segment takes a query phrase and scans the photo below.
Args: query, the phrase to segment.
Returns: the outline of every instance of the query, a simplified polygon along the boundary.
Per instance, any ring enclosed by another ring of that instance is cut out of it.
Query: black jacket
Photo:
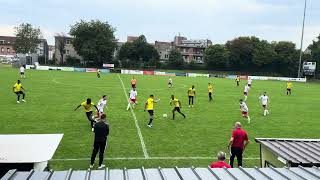
[[[95,140],[96,141],[106,141],[107,139],[108,134],[109,136],[109,126],[106,122],[102,121],[97,122],[94,126]]]

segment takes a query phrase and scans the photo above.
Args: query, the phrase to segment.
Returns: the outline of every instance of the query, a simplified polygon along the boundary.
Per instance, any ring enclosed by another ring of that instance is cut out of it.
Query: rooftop
[[[320,166],[320,139],[298,139],[268,138],[257,138],[254,140],[267,148],[271,151],[285,160],[291,164],[293,164],[305,166]]]
[[[30,171],[21,171],[11,170],[0,180],[28,180],[26,179],[44,180],[48,179],[53,180],[59,180],[63,179],[74,180],[126,180],[132,179],[137,180],[214,180],[266,180],[288,180],[292,179],[297,180],[320,180],[320,169],[316,167],[306,168],[303,167],[289,168],[237,168],[224,169],[198,168],[191,167],[191,168],[163,168],[144,169],[143,167],[139,169],[117,169],[91,170],[83,171],[79,170],[55,171],[48,171],[40,172],[32,170]]]

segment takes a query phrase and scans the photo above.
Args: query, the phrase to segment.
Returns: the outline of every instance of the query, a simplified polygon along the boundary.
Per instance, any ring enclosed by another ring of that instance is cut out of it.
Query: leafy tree
[[[227,48],[223,45],[217,44],[212,46],[211,46],[205,50],[204,55],[204,61],[208,69],[218,69],[225,68],[227,65],[229,57],[229,52]]]
[[[34,28],[31,24],[27,23],[23,23],[16,27],[15,28],[15,32],[16,40],[13,46],[14,50],[18,53],[24,53],[22,54],[31,53],[35,53],[37,49],[38,44],[40,43],[40,39],[42,35],[42,34],[39,28]]]
[[[146,39],[144,35],[140,35],[136,40],[132,42],[128,42],[121,46],[121,47],[118,53],[118,57],[124,67],[148,67],[153,66],[153,67],[157,65],[159,60],[159,55],[155,48],[152,45],[148,44]]]
[[[117,41],[114,35],[115,29],[110,25],[106,22],[102,22],[98,20],[92,20],[88,22],[81,20],[81,21],[72,26],[69,34],[73,37],[72,43],[75,49],[79,55],[83,57],[85,62],[100,67],[102,66],[103,62],[111,62],[117,45],[116,43]]]
[[[273,46],[271,44],[264,40],[261,40],[254,49],[252,59],[253,66],[254,65],[259,68],[264,67],[270,65],[270,67],[275,60],[276,58],[276,53]]]
[[[312,44],[310,45],[309,45],[308,49],[310,49],[311,53],[310,61],[314,61],[317,62],[316,73],[319,78],[320,72],[320,67],[319,69],[320,63],[320,34],[317,38],[317,40],[313,40]]]
[[[242,70],[249,70],[252,66],[252,61],[254,49],[255,49],[260,41],[259,38],[252,36],[254,37],[240,37],[226,43],[227,48],[230,53],[229,61],[231,69]]]
[[[276,43],[274,48],[277,55],[276,56],[275,67],[275,71],[277,71],[282,74],[288,76],[297,76],[298,65],[299,61],[299,52],[296,48],[296,46],[294,43],[286,41],[281,41],[277,43]]]
[[[66,58],[66,65],[72,66],[76,66],[80,65],[80,59],[74,58],[76,57],[68,56]]]
[[[182,69],[184,65],[184,61],[182,55],[179,50],[175,49],[172,49],[169,54],[168,65],[171,68],[178,69]]]

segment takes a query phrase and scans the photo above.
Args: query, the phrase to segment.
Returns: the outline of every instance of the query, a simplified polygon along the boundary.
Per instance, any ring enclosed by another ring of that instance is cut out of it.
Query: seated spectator
[[[226,154],[224,152],[220,151],[217,155],[218,162],[217,160],[217,162],[213,162],[210,166],[212,168],[231,168],[231,166],[225,162],[226,156]]]

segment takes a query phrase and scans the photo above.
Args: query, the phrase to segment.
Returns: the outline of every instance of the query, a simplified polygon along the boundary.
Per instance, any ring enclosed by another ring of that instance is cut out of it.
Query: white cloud
[[[255,32],[257,32],[254,34],[258,36],[261,38],[266,39],[270,41],[274,41],[272,40],[279,41],[281,40],[286,41],[291,41],[295,43],[298,49],[299,48],[300,48],[301,39],[302,27],[296,26],[283,26],[265,25],[261,25],[251,29]],[[305,28],[303,45],[303,49],[307,48],[312,42],[314,40],[319,36],[320,32],[320,25],[306,25]]]
[[[0,35],[3,36],[15,36],[15,31],[14,27],[16,26],[12,25],[0,24]],[[50,44],[54,44],[54,37],[55,33],[52,31],[48,29],[42,28],[40,28],[43,36],[43,38],[47,39],[48,43]]]
[[[14,26],[12,25],[0,24],[0,35],[5,36],[14,36],[14,31],[15,33]]]

